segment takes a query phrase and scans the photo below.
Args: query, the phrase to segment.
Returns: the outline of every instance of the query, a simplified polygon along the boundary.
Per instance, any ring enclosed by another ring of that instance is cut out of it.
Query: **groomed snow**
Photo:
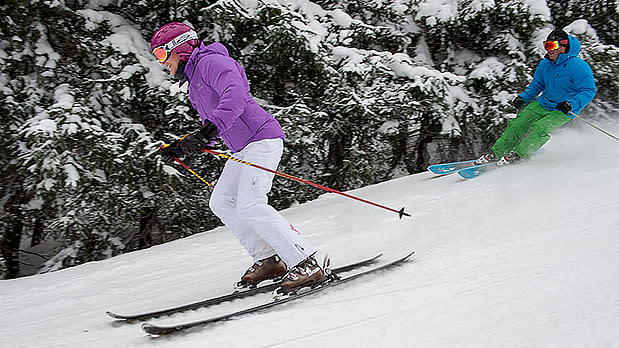
[[[393,213],[333,194],[325,194],[316,200],[283,211],[286,217],[324,252],[328,252],[336,266],[384,252],[384,262],[415,249],[415,257],[404,266],[261,313],[168,337],[152,338],[144,334],[137,324],[118,323],[105,315],[106,309],[126,314],[177,305],[227,293],[251,261],[224,227],[151,248],[56,272],[0,282],[0,346],[16,348],[87,347],[419,347],[619,347],[619,179],[619,142],[575,120],[576,126],[560,130],[540,153],[528,162],[465,182],[453,176],[435,178],[426,172],[349,192],[394,208],[405,206],[414,217],[401,220]],[[150,320],[156,323],[170,324],[204,318],[268,301],[269,294],[205,309]],[[619,125],[604,125],[610,131],[619,135]]]

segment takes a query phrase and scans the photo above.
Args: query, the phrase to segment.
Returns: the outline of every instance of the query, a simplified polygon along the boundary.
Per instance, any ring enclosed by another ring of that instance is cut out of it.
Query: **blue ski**
[[[491,162],[489,163],[473,166],[458,170],[457,172],[460,177],[464,179],[471,179],[477,177],[482,174],[488,171],[501,167],[497,165],[497,162]]]
[[[464,168],[470,167],[475,165],[476,160],[469,160],[467,161],[455,162],[430,165],[427,169],[432,173],[436,175],[444,175],[453,173]]]

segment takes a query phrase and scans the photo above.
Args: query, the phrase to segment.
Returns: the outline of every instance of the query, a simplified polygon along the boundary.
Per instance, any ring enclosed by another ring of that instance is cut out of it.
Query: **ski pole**
[[[175,161],[179,163],[180,164],[194,175],[205,183],[212,188],[214,188],[214,185],[213,185],[207,181],[190,168],[184,163],[182,161],[175,157]]]
[[[412,216],[404,211],[404,206],[402,209],[398,210],[381,205],[373,202],[338,191],[334,189],[323,186],[300,178],[295,177],[291,175],[280,172],[255,164],[239,159],[233,157],[207,148],[201,150],[204,152],[208,152],[214,155],[218,156],[260,169],[264,170],[285,178],[293,180],[310,185],[329,192],[334,193],[350,198],[381,208],[394,212],[398,213],[400,219],[404,216],[412,217]]]
[[[173,159],[202,181],[206,184],[212,188],[214,188],[214,186],[203,178],[190,168],[184,163],[176,157]],[[161,146],[160,145],[160,149],[163,149],[171,145],[167,144],[166,144]],[[180,139],[184,139],[187,135],[186,135]]]
[[[616,136],[602,129],[588,121],[577,115],[571,111],[569,111],[570,114],[576,117],[590,126],[617,140],[619,141],[619,138]]]

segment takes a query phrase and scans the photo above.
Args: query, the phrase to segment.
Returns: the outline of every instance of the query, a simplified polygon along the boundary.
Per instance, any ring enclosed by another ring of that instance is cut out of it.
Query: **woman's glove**
[[[215,139],[218,133],[217,127],[214,124],[207,120],[204,125],[201,129],[195,132],[189,134],[183,137],[180,141],[180,148],[184,154],[188,155],[192,155],[201,153],[203,148],[208,148],[210,143]]]

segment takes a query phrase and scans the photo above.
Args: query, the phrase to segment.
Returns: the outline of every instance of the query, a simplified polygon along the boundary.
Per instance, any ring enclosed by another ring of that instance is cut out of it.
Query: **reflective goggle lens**
[[[562,46],[560,45],[567,45],[567,40],[560,40],[562,41],[556,40],[552,40],[554,41],[544,41],[544,48],[549,51],[553,51],[560,47]]]
[[[161,63],[165,62],[168,56],[168,52],[162,47],[164,46],[159,46],[161,47],[156,47],[152,52],[156,59]]]
[[[559,48],[560,46],[560,45],[559,41],[545,41],[544,44],[544,48],[547,50],[551,51]]]

